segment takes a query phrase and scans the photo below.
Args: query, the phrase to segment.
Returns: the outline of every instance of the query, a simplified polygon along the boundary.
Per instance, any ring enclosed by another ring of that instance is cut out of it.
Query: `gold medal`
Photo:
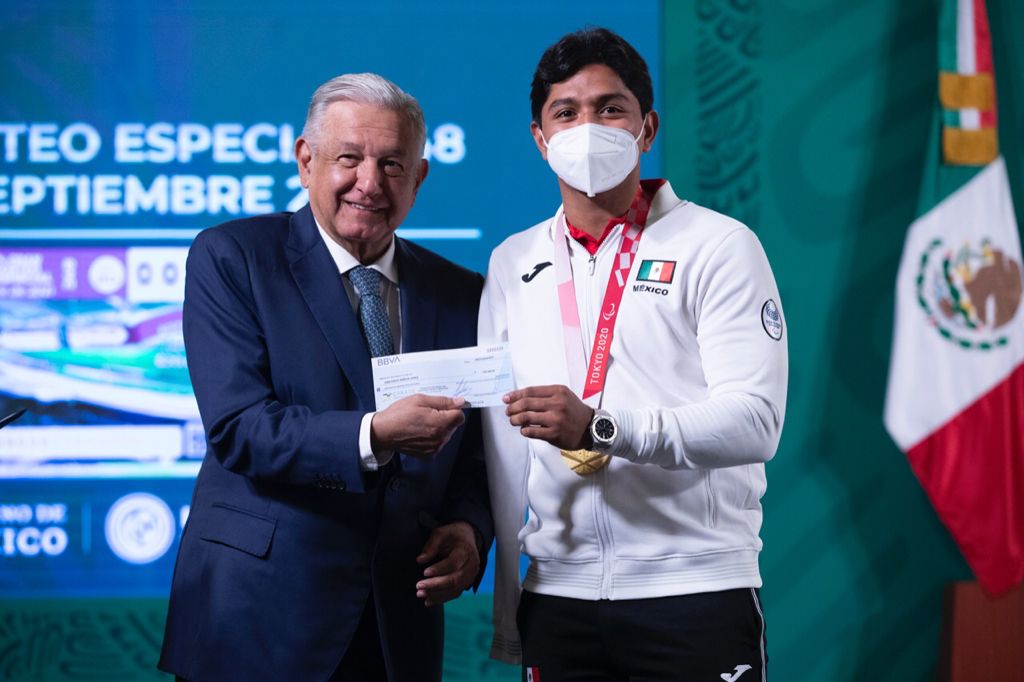
[[[578,450],[560,450],[560,454],[567,465],[577,474],[581,476],[592,474],[606,466],[611,457],[591,450],[580,449]]]

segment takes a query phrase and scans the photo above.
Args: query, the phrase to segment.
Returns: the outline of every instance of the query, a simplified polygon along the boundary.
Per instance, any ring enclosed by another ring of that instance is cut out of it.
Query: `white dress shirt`
[[[389,319],[395,354],[401,352],[401,330],[400,297],[397,263],[395,259],[395,241],[393,237],[390,244],[383,255],[376,261],[366,266],[382,273],[382,298]],[[360,296],[347,275],[349,271],[362,264],[350,253],[327,234],[317,221],[318,229],[341,275],[348,298],[358,318]],[[361,421],[359,437],[359,446],[362,468],[366,471],[375,471],[389,462],[394,453],[390,451],[373,452],[371,441],[371,421],[376,412],[368,412]]]

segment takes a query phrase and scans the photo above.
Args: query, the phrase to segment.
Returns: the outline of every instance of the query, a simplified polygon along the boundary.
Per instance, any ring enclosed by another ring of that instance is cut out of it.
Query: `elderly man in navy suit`
[[[461,399],[415,395],[376,412],[371,375],[371,356],[474,345],[482,278],[395,236],[427,173],[424,119],[418,103],[394,84],[371,73],[332,78],[315,92],[295,154],[310,204],[293,214],[281,213],[230,222],[201,232],[192,247],[187,264],[184,329],[189,369],[209,442],[176,564],[160,668],[188,680],[441,680],[443,604],[479,581],[492,532],[477,413],[467,411]]]

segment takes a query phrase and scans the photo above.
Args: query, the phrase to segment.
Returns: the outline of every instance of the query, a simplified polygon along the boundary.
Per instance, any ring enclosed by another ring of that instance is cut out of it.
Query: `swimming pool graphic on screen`
[[[0,410],[28,409],[17,425],[0,432],[0,477],[80,477],[193,475],[205,451],[197,408],[189,380],[182,339],[181,322],[186,247],[46,246],[0,247]]]

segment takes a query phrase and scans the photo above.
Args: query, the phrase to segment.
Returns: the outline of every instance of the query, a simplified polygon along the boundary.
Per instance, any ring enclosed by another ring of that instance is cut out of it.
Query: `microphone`
[[[13,422],[22,416],[26,412],[26,408],[22,408],[0,419],[0,428],[2,428]]]

